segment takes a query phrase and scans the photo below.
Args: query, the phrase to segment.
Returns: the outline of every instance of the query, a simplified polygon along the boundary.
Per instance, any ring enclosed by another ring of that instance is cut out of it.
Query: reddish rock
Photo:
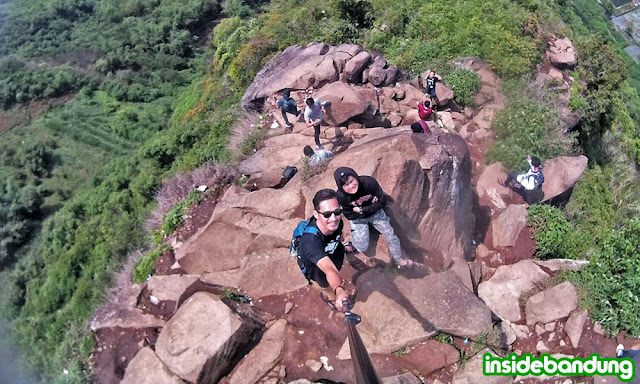
[[[228,384],[255,384],[280,361],[281,357],[280,355],[284,344],[285,328],[287,323],[285,319],[280,319],[268,328],[261,339],[258,345],[251,350],[241,361],[236,367],[229,377]]]
[[[566,317],[576,308],[578,299],[576,290],[570,282],[564,282],[554,287],[538,293],[529,298],[525,306],[525,310],[527,321],[527,325],[532,325],[538,322],[546,323]]]
[[[346,63],[343,72],[347,80],[351,82],[356,83],[362,81],[361,74],[364,69],[370,62],[371,58],[371,54],[366,51],[361,51],[348,61]]]
[[[219,222],[215,222],[203,228],[185,242],[175,253],[176,259],[180,265],[187,273],[196,274],[229,270],[238,268],[246,246],[252,241],[253,237],[251,232],[244,228],[231,224]]]
[[[519,235],[526,225],[527,213],[526,206],[511,204],[498,217],[498,218],[492,221],[492,238],[494,247],[510,247],[514,246]]]
[[[256,324],[244,320],[217,297],[213,294],[205,292],[197,292],[184,303],[167,323],[161,332],[156,343],[156,353],[169,369],[174,372],[184,380],[193,383],[198,382],[215,383],[220,377],[228,368],[238,348],[245,347],[252,335],[256,330]]]
[[[180,378],[168,369],[166,365],[161,361],[153,350],[149,347],[145,347],[137,353],[135,357],[131,361],[128,366],[121,384],[155,384],[159,383],[174,384],[185,384]]]
[[[385,273],[378,269],[372,269],[360,276],[357,282],[358,292],[358,300],[356,307],[363,320],[357,327],[369,353],[390,353],[406,346],[418,343],[435,334],[438,330],[462,337],[474,337],[488,330],[491,326],[491,315],[489,310],[473,293],[468,290],[453,271],[431,274],[418,279],[413,279],[402,276]],[[348,342],[344,344],[339,354],[339,358],[349,358]]]
[[[501,163],[497,162],[487,166],[480,176],[477,183],[476,189],[479,197],[485,196],[487,189],[494,189],[500,196],[507,196],[510,194],[510,190],[499,182],[500,180],[504,181],[506,179],[507,175],[503,168]]]
[[[318,88],[324,85],[338,80],[339,74],[331,55],[327,55],[330,48],[326,43],[311,43],[305,47],[297,45],[291,46],[273,58],[259,71],[251,85],[247,89],[242,98],[242,106],[246,109],[254,109],[261,106],[265,98],[285,88],[296,89],[306,89],[310,87]]]
[[[327,124],[335,126],[340,125],[350,119],[363,113],[369,106],[369,104],[362,94],[361,87],[355,87],[345,83],[339,82],[334,82],[323,87],[314,95],[314,99],[331,102],[330,106],[326,108],[325,120]]]
[[[478,295],[497,316],[504,320],[512,322],[517,322],[521,320],[521,315],[519,299],[522,294],[531,290],[535,285],[549,277],[546,273],[531,260],[524,260],[512,265],[500,266],[491,278],[479,284],[478,289]]]
[[[586,156],[581,155],[573,157],[569,156],[562,156],[553,158],[545,161],[542,166],[542,171],[545,178],[542,188],[545,201],[561,194],[573,187],[587,167],[588,161]]]
[[[441,343],[435,340],[427,340],[426,342],[417,346],[409,353],[400,357],[400,359],[407,368],[417,370],[422,374],[426,376],[439,369],[447,367],[459,361],[460,355],[456,348],[449,344]]]

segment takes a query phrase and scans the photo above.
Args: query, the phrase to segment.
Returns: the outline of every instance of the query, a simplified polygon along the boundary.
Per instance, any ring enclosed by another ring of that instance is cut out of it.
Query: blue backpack
[[[298,249],[301,237],[305,233],[309,233],[313,234],[317,236],[321,236],[319,229],[313,226],[309,226],[311,219],[299,222],[293,232],[291,243],[289,249],[291,256],[296,258],[298,265],[305,277],[309,282],[311,284],[310,276],[307,275],[307,270],[304,263],[299,254]]]

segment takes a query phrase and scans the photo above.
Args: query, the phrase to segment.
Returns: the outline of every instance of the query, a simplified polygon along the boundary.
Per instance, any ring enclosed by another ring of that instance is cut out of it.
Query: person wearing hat
[[[400,241],[391,225],[390,220],[384,211],[387,202],[387,198],[378,182],[372,176],[359,176],[353,169],[346,167],[339,167],[334,173],[334,178],[338,187],[337,196],[344,215],[350,221],[351,233],[351,242],[356,250],[363,253],[367,251],[370,243],[369,226],[373,226],[385,239],[391,256],[398,267],[411,267],[414,263],[411,259],[403,258]]]

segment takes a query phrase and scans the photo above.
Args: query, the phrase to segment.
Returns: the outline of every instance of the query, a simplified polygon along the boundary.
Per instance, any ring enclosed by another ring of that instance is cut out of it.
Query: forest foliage
[[[154,205],[154,196],[164,178],[209,162],[226,163],[233,160],[226,141],[239,115],[238,103],[243,92],[268,59],[289,45],[321,41],[333,44],[353,42],[383,53],[388,60],[415,75],[431,68],[451,76],[451,85],[458,84],[461,104],[469,102],[478,82],[477,76],[452,69],[447,61],[457,56],[481,56],[514,88],[533,70],[544,48],[544,29],[569,19],[563,32],[579,39],[587,34],[573,27],[579,17],[564,1],[450,0],[419,1],[343,0],[273,0],[269,5],[237,0],[227,1],[225,7],[215,0],[130,0],[103,3],[96,0],[9,0],[0,6],[0,53],[3,73],[0,97],[8,97],[2,106],[77,91],[75,99],[47,113],[32,124],[3,132],[0,147],[0,214],[4,224],[0,229],[1,284],[0,313],[10,321],[14,336],[29,363],[48,382],[89,382],[85,363],[94,346],[86,322],[129,253],[153,242],[142,224]],[[578,226],[586,236],[603,229],[621,228],[635,211],[637,178],[628,160],[637,158],[640,105],[633,83],[639,70],[625,59],[619,59],[618,40],[614,37],[599,51],[587,37],[577,47],[597,55],[577,69],[575,76],[585,80],[585,88],[575,89],[587,121],[580,132],[559,142],[552,140],[555,127],[548,122],[560,112],[544,108],[552,103],[527,94],[506,106],[515,116],[500,115],[495,127],[503,133],[497,144],[505,146],[494,158],[514,164],[530,151],[543,151],[545,157],[582,150],[592,153],[599,164],[587,173],[598,185],[577,184],[577,201],[566,208],[564,227]],[[173,231],[186,205],[178,203],[164,229]],[[153,250],[137,278],[145,277],[159,251]],[[604,235],[588,237],[594,246],[608,241]],[[592,69],[603,64],[608,72],[602,78]],[[605,209],[610,200],[619,205],[615,212]],[[588,206],[590,198],[602,203],[593,210]],[[610,150],[624,147],[623,154]],[[553,235],[548,248],[553,251]]]

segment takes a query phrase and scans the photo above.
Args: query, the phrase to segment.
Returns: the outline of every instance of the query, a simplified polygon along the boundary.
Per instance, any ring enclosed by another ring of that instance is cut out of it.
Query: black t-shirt
[[[344,259],[344,247],[341,242],[343,227],[343,223],[341,219],[339,227],[333,234],[325,236],[319,230],[318,235],[311,233],[305,233],[301,236],[298,251],[302,262],[306,268],[308,277],[315,281],[322,286],[328,285],[325,274],[317,265],[318,261],[324,257],[329,257],[339,271],[342,267]],[[308,226],[317,228],[316,221],[313,217]]]
[[[427,77],[426,82],[426,89],[427,91],[435,89],[436,85],[436,83],[438,80],[439,79],[434,76],[433,78]]]

